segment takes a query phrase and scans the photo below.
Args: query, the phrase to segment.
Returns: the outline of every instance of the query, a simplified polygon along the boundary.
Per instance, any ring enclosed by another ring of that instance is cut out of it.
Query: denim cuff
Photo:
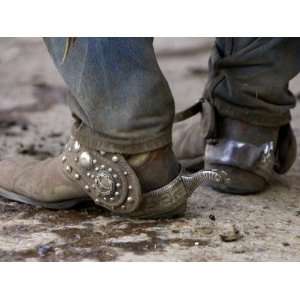
[[[219,115],[230,118],[235,119],[247,123],[257,126],[268,127],[280,127],[287,124],[291,121],[291,116],[290,111],[286,111],[281,113],[273,113],[275,112],[270,113],[265,111],[236,106],[217,98],[212,99],[214,100],[210,100],[210,101],[217,111]]]
[[[168,128],[165,132],[161,132],[159,135],[141,138],[135,139],[121,139],[109,137],[96,132],[82,123],[78,126],[74,125],[72,129],[72,136],[76,138],[76,139],[86,147],[112,153],[131,154],[136,154],[143,153],[155,150],[166,146],[172,144],[172,128]]]

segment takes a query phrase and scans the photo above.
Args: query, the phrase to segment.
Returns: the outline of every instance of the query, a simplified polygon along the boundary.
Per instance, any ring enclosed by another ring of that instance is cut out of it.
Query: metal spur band
[[[66,146],[61,158],[62,163],[65,174],[72,180],[77,182],[94,201],[96,205],[102,206],[115,213],[120,214],[128,214],[136,216],[146,214],[155,214],[157,210],[161,212],[170,210],[184,204],[188,198],[199,185],[205,185],[212,181],[222,184],[229,180],[228,176],[224,171],[214,170],[210,170],[200,171],[192,174],[186,173],[182,169],[177,177],[168,184],[156,190],[142,194],[139,180],[133,170],[121,154],[109,153],[102,151],[87,149],[72,137]]]

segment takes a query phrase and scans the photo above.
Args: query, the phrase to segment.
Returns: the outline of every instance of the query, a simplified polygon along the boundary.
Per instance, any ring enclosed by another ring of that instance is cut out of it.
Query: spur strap
[[[174,122],[177,123],[185,120],[199,113],[202,113],[202,106],[205,100],[204,98],[200,98],[196,103],[184,110],[175,114]]]

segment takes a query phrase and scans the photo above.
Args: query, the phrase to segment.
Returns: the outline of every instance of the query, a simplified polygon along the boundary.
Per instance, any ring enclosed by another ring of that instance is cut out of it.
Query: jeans
[[[68,85],[73,96],[70,100],[70,106],[72,111],[83,123],[96,132],[106,141],[103,145],[103,150],[132,154],[150,151],[170,144],[172,126],[174,115],[174,101],[167,82],[158,65],[152,44],[153,38],[77,38],[66,59],[62,62],[66,38],[45,38],[45,42],[57,68]],[[295,104],[295,98],[288,89],[288,82],[300,71],[300,38],[217,38],[211,57],[209,77],[204,94],[216,108],[220,115],[229,117],[260,126],[273,126],[277,127],[286,124],[290,121],[290,110]]]
[[[57,68],[68,86],[73,96],[69,102],[72,112],[78,117],[90,128],[98,133],[100,138],[106,141],[102,146],[104,151],[112,151],[130,154],[158,149],[171,143],[171,132],[175,109],[173,97],[167,82],[158,65],[154,51],[152,38],[77,38],[66,59],[62,62],[66,38],[45,38],[44,40]]]
[[[249,123],[255,125],[266,127],[277,127],[289,123],[290,119],[290,109],[294,107],[296,102],[294,95],[290,92],[288,87],[289,81],[299,73],[300,69],[300,38],[257,38],[251,37],[243,38],[217,38],[215,44],[210,60],[210,72],[208,82],[206,86],[205,95],[216,108],[221,115]]]

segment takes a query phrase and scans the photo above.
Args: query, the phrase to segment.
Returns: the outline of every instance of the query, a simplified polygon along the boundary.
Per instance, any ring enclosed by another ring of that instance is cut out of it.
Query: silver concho
[[[114,192],[115,188],[115,182],[112,176],[109,172],[105,171],[100,171],[96,176],[95,182],[99,190],[101,195],[105,196],[109,196],[110,195]]]
[[[89,169],[92,165],[92,159],[91,155],[87,152],[83,152],[80,156],[79,158],[79,162],[82,167],[86,169]]]

